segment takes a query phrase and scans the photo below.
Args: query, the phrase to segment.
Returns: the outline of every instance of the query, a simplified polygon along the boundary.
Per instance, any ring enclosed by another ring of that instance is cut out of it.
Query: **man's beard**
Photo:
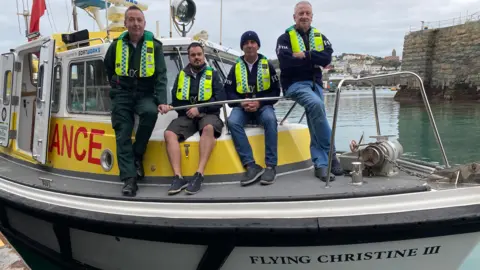
[[[198,64],[194,63],[191,65],[194,70],[198,71],[202,69],[204,65],[204,63],[202,64]]]

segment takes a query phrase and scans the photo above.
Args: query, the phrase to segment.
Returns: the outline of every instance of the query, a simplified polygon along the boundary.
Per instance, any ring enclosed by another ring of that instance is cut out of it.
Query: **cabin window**
[[[69,112],[83,113],[102,114],[111,111],[111,102],[109,96],[110,87],[102,60],[92,60],[94,61],[79,62],[71,64],[69,78],[69,90],[67,106]]]
[[[109,93],[111,87],[108,81],[108,78],[105,70],[104,65],[102,60],[96,60],[87,62],[86,85],[86,105],[85,107],[87,112],[110,112],[111,108]]]
[[[84,76],[85,63],[75,63],[70,66],[69,89],[68,110],[72,112],[84,112],[84,87],[85,83]]]
[[[168,78],[167,87],[167,102],[170,103],[172,102],[171,92],[177,76],[182,68],[182,64],[179,56],[178,53],[169,53],[165,54],[165,59],[167,71],[167,80]],[[181,53],[184,66],[188,65],[189,62],[188,57],[186,53]]]
[[[61,88],[61,65],[57,65],[54,69],[54,81],[52,99],[51,111],[55,113],[59,111],[59,107]]]
[[[210,66],[214,69],[217,70],[218,68],[218,67],[215,62],[215,60],[211,58],[212,57],[208,55],[206,56],[207,64]]]
[[[6,78],[4,82],[3,100],[3,104],[5,105],[9,105],[10,101],[10,97],[12,89],[12,72],[9,70],[5,72],[5,74],[4,78]]]
[[[221,77],[225,80],[227,77],[229,73],[231,68],[233,67],[234,63],[226,59],[222,58],[221,61],[218,57],[211,55],[206,54],[206,56],[208,64],[216,70],[219,71]]]
[[[37,52],[35,53],[29,53],[28,57],[30,66],[30,78],[32,85],[36,87],[37,86],[38,78],[39,64],[38,55],[41,53]]]
[[[226,76],[227,78],[230,71],[233,66],[233,64],[224,59],[221,60],[223,60],[223,64],[221,61],[216,61],[219,66],[223,72],[226,80]]]

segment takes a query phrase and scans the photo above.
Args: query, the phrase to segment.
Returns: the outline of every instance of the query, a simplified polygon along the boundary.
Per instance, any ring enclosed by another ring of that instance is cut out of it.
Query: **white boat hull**
[[[312,269],[333,270],[361,270],[384,269],[394,270],[415,269],[453,270],[458,268],[479,242],[480,232],[398,241],[345,245],[318,246],[262,247],[234,247],[222,265],[220,270],[240,270],[247,269],[251,270],[290,269],[308,270]],[[72,259],[82,264],[101,269],[170,269],[195,270],[199,266],[208,247],[204,245],[196,245],[149,241],[90,232],[73,228],[69,228]],[[60,257],[61,249],[52,223],[23,213],[8,207],[6,213],[11,227],[15,228],[15,234],[21,235],[26,239],[49,249]]]
[[[330,270],[362,270],[385,269],[391,270],[420,269],[453,270],[459,267],[477,244],[480,234],[476,233],[400,241],[350,245],[303,247],[271,247],[267,248],[247,247],[241,247],[235,248],[221,270],[235,270],[248,269],[255,270],[288,269],[311,270],[315,269]]]
[[[64,269],[75,269],[80,265],[82,269],[180,269],[184,270],[299,269],[345,270],[408,269],[456,270],[480,241],[480,186],[429,190],[424,186],[398,193],[385,194],[381,193],[359,196],[341,197],[332,197],[291,200],[280,198],[256,201],[234,201],[230,199],[212,200],[207,197],[186,197],[149,199],[106,198],[60,192],[50,189],[33,187],[6,179],[0,179],[0,228],[5,234],[31,246],[37,252],[55,261]],[[142,191],[154,194],[165,192],[168,187],[152,192],[142,185]],[[375,179],[369,179],[369,185],[361,188],[375,188]],[[71,187],[83,183],[78,178],[75,183],[65,182]],[[230,185],[222,188],[224,192],[235,187]],[[407,178],[401,188],[409,187]],[[274,187],[279,187],[282,182],[278,181]]]

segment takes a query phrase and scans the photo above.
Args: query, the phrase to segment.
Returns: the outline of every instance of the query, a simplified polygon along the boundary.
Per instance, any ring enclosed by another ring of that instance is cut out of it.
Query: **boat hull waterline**
[[[84,210],[90,206],[86,197],[84,204],[74,208],[61,205],[63,195],[53,192],[48,203],[0,190],[0,218],[2,231],[32,247],[41,254],[70,269],[80,265],[100,269],[219,269],[223,270],[258,269],[325,269],[330,270],[347,269],[429,269],[448,270],[457,269],[480,241],[480,220],[472,213],[478,213],[478,205],[467,204],[444,208],[408,211],[403,213],[389,213],[343,217],[299,219],[266,219],[262,220],[161,218],[153,216],[139,216],[112,214]],[[58,202],[51,202],[56,193]],[[424,193],[442,193],[433,191]],[[105,200],[107,204],[115,202]],[[46,192],[38,190],[40,194]]]
[[[233,270],[250,269],[254,270],[293,269],[305,270],[316,269],[328,270],[349,269],[361,270],[382,269],[396,270],[411,269],[425,269],[448,270],[457,269],[477,244],[480,236],[479,232],[445,236],[397,241],[346,245],[289,247],[234,247],[226,258],[221,270]],[[95,233],[77,229],[69,228],[72,254],[72,259],[81,263],[100,269],[197,269],[208,247],[207,245],[194,245],[149,241]],[[47,247],[53,250],[59,258],[61,249],[54,232],[54,224],[27,215],[12,209],[7,210],[10,222],[21,235],[26,236],[37,245]]]

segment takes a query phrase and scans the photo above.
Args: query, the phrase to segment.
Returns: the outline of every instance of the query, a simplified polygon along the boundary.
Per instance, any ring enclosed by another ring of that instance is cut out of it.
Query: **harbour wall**
[[[417,73],[423,79],[427,94],[429,99],[440,100],[480,100],[480,21],[476,21],[445,28],[422,30],[410,33],[405,36],[402,63],[402,71],[411,71]],[[401,86],[402,90],[398,91],[395,97],[396,101],[422,99],[419,90],[419,85],[414,79],[402,79]]]

